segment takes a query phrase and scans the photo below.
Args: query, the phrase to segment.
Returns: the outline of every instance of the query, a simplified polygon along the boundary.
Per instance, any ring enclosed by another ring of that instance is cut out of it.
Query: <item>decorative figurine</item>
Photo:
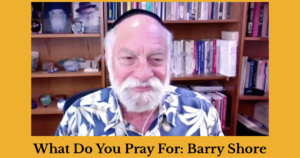
[[[37,70],[38,69],[38,65],[39,53],[38,51],[31,51],[31,70],[32,72]]]
[[[37,108],[37,106],[36,102],[32,100],[31,103],[31,109],[33,109]]]
[[[44,95],[40,97],[40,101],[44,107],[46,107],[50,105],[52,100],[51,99],[51,95],[47,94]]]
[[[77,61],[76,61],[69,60],[65,61],[63,65],[65,70],[65,71],[70,72],[75,72],[79,71],[79,66]]]
[[[47,70],[51,67],[54,67],[56,65],[52,62],[44,62],[42,65],[42,70],[45,71],[49,71]]]
[[[31,27],[31,31],[34,33],[39,33],[41,29],[41,25],[39,21],[33,20],[32,19]]]
[[[84,29],[84,24],[81,20],[80,22],[79,19],[75,19],[75,20],[72,25],[72,30],[74,34],[79,34],[83,33]]]
[[[48,70],[49,73],[54,73],[59,71],[59,69],[57,67],[53,66],[51,66]]]
[[[63,110],[64,105],[66,101],[65,99],[60,99],[59,101],[58,99],[57,106],[59,110]]]

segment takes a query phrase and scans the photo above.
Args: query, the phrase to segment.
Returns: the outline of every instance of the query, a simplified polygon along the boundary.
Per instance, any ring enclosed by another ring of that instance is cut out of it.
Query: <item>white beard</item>
[[[52,30],[54,32],[60,32],[64,31],[65,25],[66,27],[67,19],[65,18],[54,18],[50,17],[50,21]]]
[[[164,84],[162,84],[160,80],[156,77],[154,77],[150,79],[146,82],[142,82],[135,78],[131,77],[127,78],[121,85],[117,84],[115,80],[114,81],[114,76],[112,72],[110,70],[109,75],[110,80],[112,87],[112,88],[115,92],[119,100],[129,113],[130,112],[143,112],[155,109],[156,108],[160,105],[161,105],[163,98],[165,94],[166,87],[169,86],[169,81],[170,79],[168,74]],[[146,86],[150,86],[153,88],[149,91],[143,92],[137,93],[139,92],[135,92],[133,88],[138,86],[141,87]]]

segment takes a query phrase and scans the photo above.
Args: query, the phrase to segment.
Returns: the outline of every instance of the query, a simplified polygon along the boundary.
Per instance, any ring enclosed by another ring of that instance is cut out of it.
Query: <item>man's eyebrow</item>
[[[132,50],[127,48],[120,48],[118,52],[122,53],[126,53],[135,54],[135,51]]]
[[[152,51],[151,54],[152,55],[161,55],[165,54],[163,50],[159,49],[159,50]]]

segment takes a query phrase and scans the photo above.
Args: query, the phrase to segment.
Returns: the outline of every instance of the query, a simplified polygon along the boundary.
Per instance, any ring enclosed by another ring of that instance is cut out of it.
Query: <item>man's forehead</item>
[[[140,26],[145,27],[145,30],[147,27],[152,28],[158,28],[162,29],[163,28],[159,22],[151,17],[146,15],[138,14],[139,15],[134,15],[125,19],[121,22],[119,23],[117,28],[122,27],[135,28]]]

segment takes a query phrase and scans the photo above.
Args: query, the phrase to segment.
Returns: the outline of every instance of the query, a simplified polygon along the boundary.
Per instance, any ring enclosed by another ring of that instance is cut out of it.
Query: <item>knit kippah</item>
[[[153,13],[145,10],[139,9],[133,9],[131,10],[126,12],[119,17],[112,25],[111,29],[112,29],[117,25],[127,18],[131,17],[132,16],[142,14],[142,15],[146,15],[151,17],[161,24],[164,28],[165,26],[160,17]]]

